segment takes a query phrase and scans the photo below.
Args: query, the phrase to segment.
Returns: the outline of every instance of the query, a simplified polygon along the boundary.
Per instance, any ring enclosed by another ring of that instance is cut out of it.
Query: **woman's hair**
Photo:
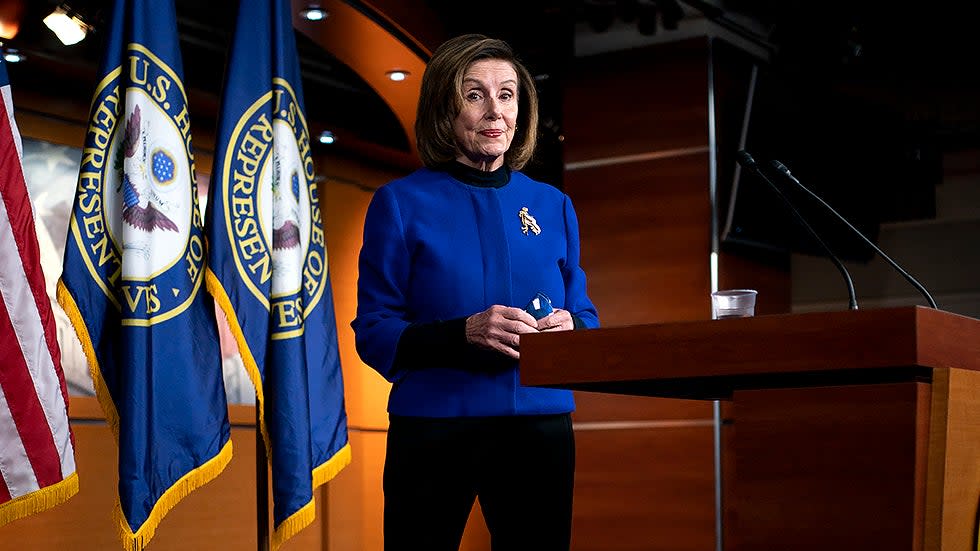
[[[475,61],[486,59],[502,60],[512,64],[519,80],[518,99],[518,118],[512,142],[504,157],[506,165],[515,171],[523,168],[533,155],[536,146],[538,121],[538,99],[534,81],[528,70],[517,58],[509,44],[504,41],[477,34],[466,34],[447,40],[435,50],[423,74],[415,124],[415,129],[418,151],[424,166],[434,168],[454,160],[458,154],[453,124],[463,105],[462,84],[466,70]]]

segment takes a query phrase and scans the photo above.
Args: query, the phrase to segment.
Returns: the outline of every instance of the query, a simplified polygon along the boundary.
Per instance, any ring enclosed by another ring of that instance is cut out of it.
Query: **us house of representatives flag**
[[[98,82],[91,106],[58,294],[85,351],[97,395],[119,447],[118,521],[123,547],[139,551],[150,541],[163,517],[187,494],[216,477],[230,461],[232,450],[214,305],[205,290],[205,244],[195,182],[189,115],[183,81],[173,0],[116,0],[113,5]]]
[[[314,489],[330,479],[351,461],[332,292],[308,127],[305,120],[301,78],[288,0],[241,0],[226,73],[206,219],[209,252],[208,287],[226,315],[257,394],[261,428],[271,465],[274,527],[271,544],[276,548],[315,519]]]
[[[0,396],[0,526],[63,503],[78,492],[78,483],[74,453],[74,440],[69,423],[67,391],[56,334],[55,319],[46,290],[39,245],[35,228],[35,214],[23,174],[21,140],[15,121],[5,62],[0,58],[0,242]]]

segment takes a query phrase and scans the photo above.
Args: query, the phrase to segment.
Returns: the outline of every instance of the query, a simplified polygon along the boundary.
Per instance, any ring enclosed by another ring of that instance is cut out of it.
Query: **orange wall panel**
[[[568,72],[563,90],[563,140],[565,163],[571,163],[705,146],[708,142],[707,86],[708,78],[706,43],[701,39],[686,42],[575,59],[574,70]]]
[[[112,511],[117,499],[117,444],[108,426],[99,421],[73,421],[72,426],[75,434],[77,471],[79,478],[79,493],[62,505],[3,526],[0,549],[98,551],[121,548]],[[223,472],[211,482],[192,492],[175,506],[160,524],[148,548],[154,550],[208,551],[216,549],[256,549],[255,427],[238,427],[232,429],[233,459]],[[318,515],[313,524],[288,541],[282,549],[322,549],[322,517]],[[319,508],[321,492],[316,493]]]
[[[369,189],[328,177],[320,186],[320,199],[335,305],[335,312],[342,369],[345,381],[345,398],[349,424],[354,427],[387,428],[386,404],[390,384],[374,371],[362,363],[355,349],[353,331],[350,324],[356,314],[357,261],[362,239],[364,219],[372,193]],[[341,164],[327,160],[322,163],[324,169],[332,173],[342,168]]]
[[[574,202],[581,226],[582,263],[587,274],[590,294],[597,307],[602,325],[608,327],[686,319],[703,319],[710,316],[708,297],[709,293],[710,210],[707,183],[707,155],[689,155],[680,157],[589,168],[565,172],[565,190]]]
[[[712,472],[711,427],[682,427],[678,428],[576,431],[577,456],[572,548],[578,551],[709,551],[714,544],[713,489],[711,479],[703,474]]]

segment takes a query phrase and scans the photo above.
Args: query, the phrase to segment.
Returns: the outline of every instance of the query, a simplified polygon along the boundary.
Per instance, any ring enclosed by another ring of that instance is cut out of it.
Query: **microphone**
[[[799,222],[811,235],[825,251],[831,260],[840,272],[845,281],[849,299],[849,309],[857,311],[858,305],[854,286],[850,275],[841,261],[825,243],[785,195],[765,174],[759,167],[758,164],[750,154],[744,150],[739,150],[736,157],[738,163],[744,168],[753,172],[762,178],[784,201]]]
[[[771,161],[772,167],[782,174],[789,180],[821,204],[857,235],[922,294],[932,308],[938,309],[937,303],[923,285],[902,268],[837,211],[816,194],[801,183],[790,171],[784,164],[777,160]]]

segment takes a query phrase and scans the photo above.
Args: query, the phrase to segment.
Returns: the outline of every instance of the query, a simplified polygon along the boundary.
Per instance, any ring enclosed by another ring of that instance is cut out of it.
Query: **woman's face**
[[[465,73],[462,85],[463,106],[453,123],[455,137],[460,153],[457,157],[458,162],[483,170],[495,170],[504,164],[504,155],[513,140],[518,112],[518,78],[515,70],[509,62],[493,59],[484,59],[472,63]]]

